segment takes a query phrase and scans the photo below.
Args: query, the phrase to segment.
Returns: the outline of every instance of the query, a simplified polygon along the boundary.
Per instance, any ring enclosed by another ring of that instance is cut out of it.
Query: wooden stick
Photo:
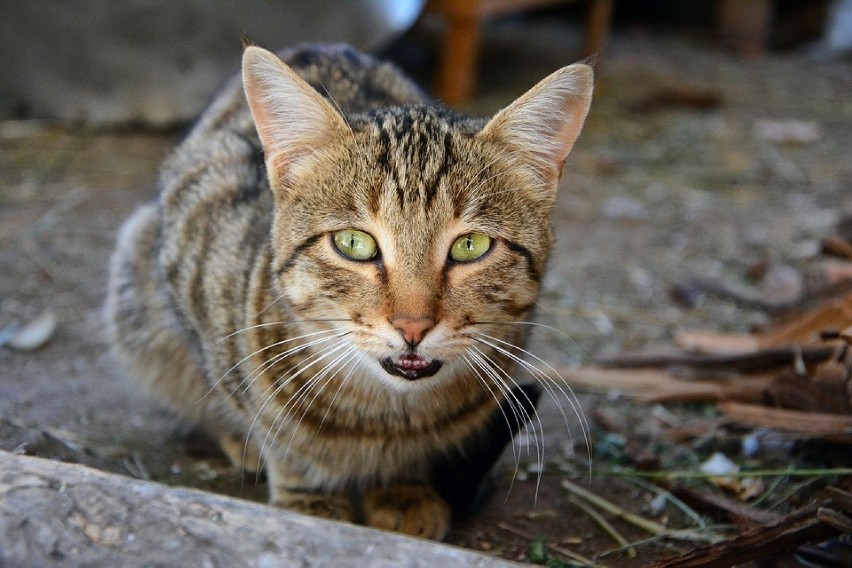
[[[723,402],[718,405],[718,410],[734,421],[751,426],[764,427],[800,435],[806,437],[822,439],[840,443],[852,444],[852,416],[814,412],[807,412],[774,408],[769,408],[764,406],[734,402]]]
[[[767,376],[751,376],[728,382],[697,380],[681,380],[674,378],[664,371],[653,369],[631,370],[605,369],[590,367],[577,369],[560,369],[559,373],[565,382],[574,388],[580,388],[595,392],[607,392],[615,390],[643,402],[716,402],[730,400],[751,401],[756,402],[762,400],[766,389],[774,378]]]
[[[627,539],[610,523],[599,513],[580,499],[570,495],[567,500],[584,512],[588,516],[606,532],[622,549],[626,550],[629,558],[636,558],[636,550],[632,547]]]
[[[621,519],[651,534],[682,540],[695,541],[706,541],[713,542],[721,539],[718,535],[705,531],[683,530],[671,529],[659,523],[629,512],[601,497],[583,488],[567,479],[563,479],[560,484],[570,492],[584,499],[600,509]]]
[[[757,525],[766,525],[779,521],[780,515],[767,511],[755,508],[726,496],[714,493],[695,491],[682,484],[678,484],[672,489],[673,493],[705,510],[722,511],[732,518],[738,526],[752,528]]]
[[[652,568],[727,568],[731,566],[743,564],[751,560],[768,558],[778,553],[793,550],[807,543],[820,542],[839,534],[839,531],[821,522],[816,516],[820,506],[815,505],[790,514],[773,525],[753,529],[733,538],[695,549],[687,553],[652,564]]]
[[[815,364],[827,360],[836,353],[836,347],[829,345],[789,345],[735,354],[725,354],[655,353],[626,354],[596,360],[598,364],[605,367],[622,368],[663,367],[680,366],[716,370],[732,370],[745,373],[754,372],[763,372],[783,367],[793,366],[800,361],[807,365]]]

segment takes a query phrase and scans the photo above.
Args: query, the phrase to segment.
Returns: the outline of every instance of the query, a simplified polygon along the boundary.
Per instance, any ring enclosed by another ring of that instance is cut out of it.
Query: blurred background
[[[852,262],[824,255],[825,238],[837,234],[852,240],[852,0],[352,0],[337,2],[302,0],[26,0],[0,3],[0,448],[83,463],[124,474],[262,499],[266,489],[240,480],[223,459],[188,443],[183,427],[158,406],[129,394],[106,354],[99,316],[105,288],[107,266],[119,225],[138,204],[153,198],[158,165],[223,79],[238,68],[241,33],[272,49],[304,41],[346,42],[397,63],[439,100],[474,115],[489,116],[555,69],[590,56],[596,57],[596,94],[586,126],[567,163],[553,216],[556,240],[536,319],[558,331],[535,333],[529,349],[558,369],[576,369],[604,356],[671,345],[673,336],[684,330],[745,333],[766,325],[778,311],[833,283],[852,281]],[[559,480],[571,470],[588,482],[587,454],[579,422],[570,424],[571,436],[553,402],[545,399],[541,409],[548,438],[546,470],[539,486],[534,463],[504,464],[509,475],[485,514],[451,534],[451,542],[526,560],[527,535],[544,534],[589,556],[614,545],[567,503]],[[582,395],[596,457],[667,468],[692,467],[716,449],[735,455],[743,430],[719,430],[714,406],[651,407],[633,403],[614,389],[603,395]],[[784,437],[770,455],[751,459],[753,467],[846,463],[824,448],[806,458]],[[641,513],[654,496],[622,481],[594,480],[595,490]],[[760,498],[769,509],[796,506],[799,486],[772,487]],[[672,424],[702,434],[677,443],[659,433]],[[642,551],[645,560],[670,554],[671,549],[649,543]],[[669,507],[653,515],[678,523],[683,517]],[[639,566],[620,555],[613,565]]]
[[[445,103],[456,104],[471,99],[479,78],[483,37],[498,32],[503,42],[560,52],[563,60],[596,54],[605,61],[610,30],[651,32],[661,27],[687,29],[710,45],[749,55],[806,47],[827,57],[841,56],[852,48],[852,8],[847,0],[659,0],[645,2],[605,0],[355,0],[331,3],[312,0],[290,0],[242,2],[234,0],[188,0],[178,3],[153,0],[127,0],[119,3],[102,0],[32,0],[25,2],[5,2],[0,8],[0,49],[5,54],[0,74],[0,112],[7,117],[46,117],[100,126],[132,123],[160,127],[187,121],[198,112],[223,76],[234,69],[238,61],[240,34],[248,34],[254,41],[271,49],[306,41],[344,42],[395,60],[407,70],[426,79]],[[524,35],[524,22],[549,23],[551,36]]]

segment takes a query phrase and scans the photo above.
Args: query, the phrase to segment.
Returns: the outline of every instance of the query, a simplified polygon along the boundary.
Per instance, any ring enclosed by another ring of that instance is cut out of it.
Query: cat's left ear
[[[551,74],[491,119],[478,136],[489,139],[507,147],[525,163],[550,192],[555,190],[563,165],[581,130],[590,106],[593,88],[593,72],[590,66],[583,64],[575,64],[563,68]]]
[[[347,127],[343,118],[321,95],[276,55],[262,48],[250,45],[244,51],[242,69],[243,83],[248,103],[264,150],[267,169],[272,187],[289,186],[289,178],[300,168],[310,164],[310,158],[340,136],[345,135]]]

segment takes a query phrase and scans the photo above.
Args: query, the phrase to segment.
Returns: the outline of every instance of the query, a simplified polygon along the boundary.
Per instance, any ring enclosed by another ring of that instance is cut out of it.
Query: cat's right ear
[[[593,87],[593,73],[591,67],[584,64],[575,64],[560,69],[541,81],[489,121],[479,136],[499,143],[508,148],[513,156],[518,156],[519,162],[535,175],[545,188],[546,195],[552,196],[562,171],[562,167],[581,130],[590,106]]]
[[[347,131],[345,122],[341,116],[321,95],[278,57],[274,54],[257,46],[249,45],[244,51],[242,63],[242,76],[246,97],[264,150],[266,164],[271,186],[275,189],[290,186],[290,179],[311,162],[311,157]]]

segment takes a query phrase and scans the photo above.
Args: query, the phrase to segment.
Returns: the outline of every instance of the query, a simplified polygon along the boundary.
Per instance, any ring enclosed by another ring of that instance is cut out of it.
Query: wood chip
[[[729,418],[739,423],[755,427],[763,427],[793,434],[801,438],[817,438],[839,443],[852,444],[852,416],[829,414],[818,412],[804,412],[792,410],[769,408],[764,406],[734,402],[725,402],[718,405],[719,411]]]
[[[642,402],[698,402],[702,401],[715,402],[727,400],[760,401],[772,377],[762,376],[742,378],[734,382],[688,381],[675,379],[664,370],[621,370],[586,367],[587,368],[563,370],[559,372],[567,383],[574,388],[581,388],[596,392],[606,392],[616,391]]]
[[[692,330],[677,332],[674,336],[674,343],[679,347],[687,351],[714,354],[725,354],[732,355],[756,352],[760,347],[759,339],[752,335],[725,333]]]
[[[822,253],[828,255],[837,256],[851,260],[852,260],[852,243],[848,240],[842,237],[835,235],[824,239],[822,243]]]
[[[744,564],[750,560],[765,559],[779,553],[794,550],[800,546],[809,543],[821,542],[837,535],[839,531],[817,519],[818,504],[793,512],[772,525],[758,527],[733,538],[695,549],[690,552],[652,564],[653,568],[724,568]]]
[[[852,324],[852,291],[841,297],[825,301],[803,314],[798,314],[791,316],[764,332],[758,335],[758,341],[762,347],[796,344],[804,344],[819,339],[819,334],[822,330],[831,329],[844,329]]]

